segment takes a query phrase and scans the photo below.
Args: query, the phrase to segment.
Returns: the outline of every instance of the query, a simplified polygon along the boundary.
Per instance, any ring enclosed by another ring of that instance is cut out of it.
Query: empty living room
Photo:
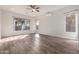
[[[79,20],[78,22],[79,18],[79,5],[0,5],[0,54],[77,54],[79,53],[78,38],[79,40]]]

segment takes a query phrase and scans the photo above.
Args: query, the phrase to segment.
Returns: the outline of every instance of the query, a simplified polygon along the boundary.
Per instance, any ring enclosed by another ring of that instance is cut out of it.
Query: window
[[[70,14],[66,16],[66,32],[75,32],[76,30],[76,15],[74,14]]]
[[[28,30],[30,30],[30,20],[29,20],[22,18],[14,18],[15,27],[15,31]]]

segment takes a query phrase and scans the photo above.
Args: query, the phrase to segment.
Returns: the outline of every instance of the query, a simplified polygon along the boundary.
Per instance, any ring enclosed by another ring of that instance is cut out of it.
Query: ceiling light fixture
[[[45,16],[51,16],[53,14],[48,14]]]
[[[52,14],[52,12],[48,12],[47,11],[46,16],[51,16]]]
[[[34,14],[33,16],[35,16]]]

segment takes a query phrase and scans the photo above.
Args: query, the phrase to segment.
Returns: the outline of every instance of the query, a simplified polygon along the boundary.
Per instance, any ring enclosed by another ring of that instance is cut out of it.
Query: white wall
[[[55,36],[66,38],[73,39],[77,39],[77,32],[78,34],[77,29],[78,28],[77,25],[78,24],[76,19],[76,32],[66,32],[65,29],[65,20],[66,22],[65,18],[65,14],[63,13],[68,12],[72,10],[77,8],[78,10],[79,8],[79,6],[68,6],[66,7],[65,8],[54,11],[52,15],[51,16],[41,15],[43,16],[39,17],[40,23],[39,29],[39,33],[44,34]],[[76,14],[77,12],[78,17],[79,15],[78,16],[79,12],[79,11],[75,12]]]
[[[0,40],[1,38],[1,9],[0,11]]]
[[[31,21],[30,24],[31,26],[30,27],[31,29],[30,30],[22,31],[14,31],[14,24],[13,17],[16,16],[14,17],[19,17],[26,18],[26,16],[24,15],[19,14],[8,11],[2,10],[2,35],[1,33],[2,37],[7,36],[17,35],[22,34],[32,33],[33,31],[33,27],[32,29],[33,25],[33,20],[29,20]]]

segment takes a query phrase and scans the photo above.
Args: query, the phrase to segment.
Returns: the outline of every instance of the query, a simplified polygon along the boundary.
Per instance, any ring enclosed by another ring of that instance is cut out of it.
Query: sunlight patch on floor
[[[65,42],[74,43],[78,43],[78,40],[74,40],[74,42],[71,38],[70,40],[66,40]]]
[[[1,39],[0,43],[1,42],[6,42],[16,40],[22,39],[30,35],[20,35],[18,36],[14,36]]]
[[[35,51],[38,53],[38,52],[40,49],[40,47],[39,47],[41,43],[40,40],[40,35],[37,33],[36,32],[34,39],[34,44],[32,48],[33,50],[30,52]]]

